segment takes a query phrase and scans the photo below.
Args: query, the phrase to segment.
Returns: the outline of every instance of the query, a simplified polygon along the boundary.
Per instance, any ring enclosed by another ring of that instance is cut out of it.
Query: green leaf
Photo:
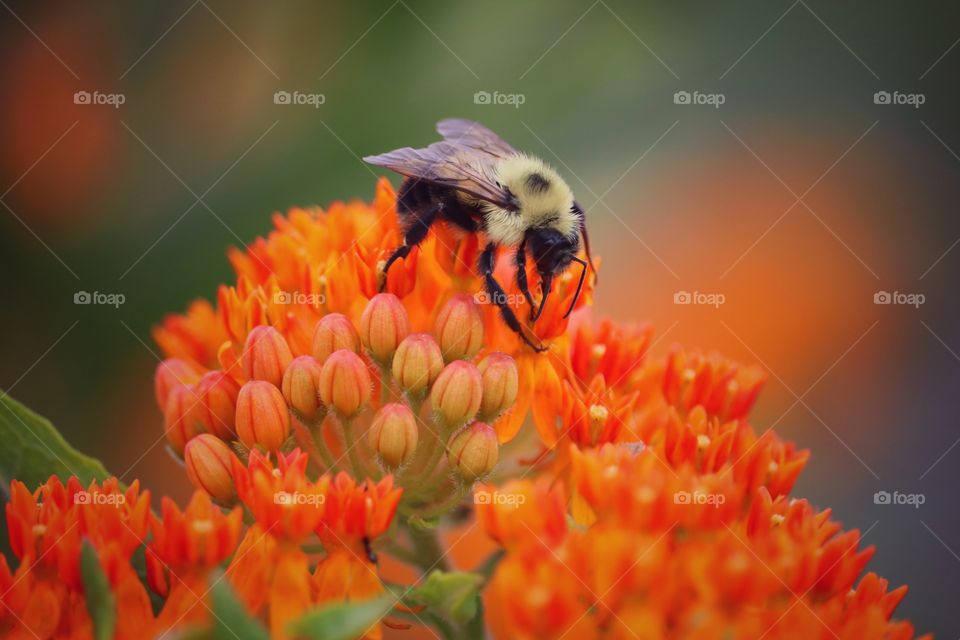
[[[410,598],[414,602],[426,605],[430,611],[447,617],[460,624],[464,624],[474,618],[478,611],[479,590],[484,581],[484,577],[476,573],[455,571],[449,572],[435,570],[430,574],[425,582],[415,589]]]
[[[116,602],[108,580],[102,569],[96,551],[88,540],[84,540],[82,545],[81,558],[81,573],[83,581],[87,610],[93,623],[95,640],[109,640],[113,637],[117,619]]]
[[[269,640],[269,635],[265,628],[256,620],[251,617],[221,574],[216,574],[212,580],[211,592],[212,608],[214,613],[213,620],[213,639],[218,640]]]
[[[371,627],[377,623],[393,608],[397,601],[390,593],[375,599],[357,602],[335,603],[311,611],[289,625],[286,629],[291,636],[309,638],[319,640],[354,640],[362,635]]]
[[[71,447],[51,423],[4,393],[0,392],[0,445],[0,480],[5,491],[12,479],[20,480],[32,489],[48,480],[50,475],[56,475],[65,481],[70,475],[76,475],[85,486],[92,480],[101,481],[109,477],[109,473],[99,461],[83,454]]]

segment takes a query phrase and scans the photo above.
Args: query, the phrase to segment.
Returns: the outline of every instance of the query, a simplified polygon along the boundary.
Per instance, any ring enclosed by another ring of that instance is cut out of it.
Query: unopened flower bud
[[[312,344],[312,355],[321,365],[333,352],[344,349],[356,352],[359,350],[360,342],[357,332],[350,320],[342,314],[334,313],[325,316],[319,321],[314,332]]]
[[[287,404],[306,420],[312,420],[316,417],[320,404],[318,389],[321,367],[313,356],[300,356],[293,360],[284,375],[282,385],[282,392]]]
[[[456,360],[445,367],[437,379],[431,390],[430,399],[434,410],[443,421],[446,426],[451,427],[462,424],[475,416],[480,407],[482,395],[482,379],[478,368],[472,363],[462,360]]]
[[[235,487],[231,469],[231,452],[229,446],[212,434],[201,434],[191,439],[186,445],[184,455],[187,474],[193,484],[222,504],[231,504],[236,498]]]
[[[154,379],[155,395],[158,406],[161,410],[165,409],[170,391],[175,387],[183,385],[192,385],[198,381],[201,374],[197,367],[187,361],[176,358],[169,358],[159,364],[156,370]]]
[[[261,325],[251,330],[247,337],[241,359],[244,376],[249,380],[261,380],[269,382],[278,388],[281,384],[284,372],[292,360],[292,355],[289,347],[284,337],[273,327],[266,325]]]
[[[171,389],[168,394],[164,410],[164,417],[165,435],[171,447],[177,455],[182,456],[187,442],[198,433],[192,414],[194,406],[198,401],[193,386],[179,385]]]
[[[480,412],[482,419],[492,420],[513,406],[517,398],[519,385],[519,375],[515,360],[509,355],[502,353],[492,353],[484,358],[479,364],[483,385],[483,391]]]
[[[490,473],[496,465],[498,458],[499,446],[496,431],[489,425],[482,422],[474,422],[456,435],[452,437],[448,445],[448,460],[451,467],[467,482],[472,482]]]
[[[334,409],[341,417],[350,418],[357,414],[369,400],[371,394],[372,382],[369,372],[363,360],[354,352],[347,350],[338,350],[329,356],[322,366],[318,383],[320,399],[327,407]]]
[[[235,438],[235,414],[239,385],[231,376],[222,371],[210,371],[202,376],[196,387],[196,402],[193,406],[193,412],[192,419],[205,431],[223,440],[231,440]]]
[[[418,396],[426,392],[435,382],[443,369],[443,357],[439,346],[431,335],[423,333],[408,335],[399,345],[394,356],[392,366],[393,377],[401,388],[410,393]]]
[[[286,403],[279,389],[266,381],[249,381],[241,387],[238,397],[236,412],[236,428],[239,439],[249,449],[257,445],[269,451],[278,449],[286,440],[290,431],[290,419]]]
[[[470,359],[478,353],[483,345],[483,319],[479,307],[473,297],[467,294],[458,294],[449,300],[440,311],[437,317],[434,330],[446,362],[458,359]]]
[[[397,468],[412,458],[418,442],[418,433],[415,416],[408,406],[397,403],[391,403],[383,406],[377,413],[368,432],[368,441],[372,449],[379,454],[386,466],[391,469]]]
[[[410,330],[408,314],[399,299],[392,294],[380,293],[370,299],[361,316],[360,323],[360,337],[373,358],[381,364],[389,364],[400,342],[409,334]]]

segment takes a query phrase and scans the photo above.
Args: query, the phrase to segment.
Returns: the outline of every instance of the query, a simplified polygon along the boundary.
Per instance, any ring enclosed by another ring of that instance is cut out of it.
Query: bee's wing
[[[471,148],[501,158],[508,157],[517,153],[514,148],[489,129],[477,122],[458,118],[450,118],[439,121],[436,128],[446,141],[455,145]]]
[[[497,184],[494,167],[495,157],[442,140],[419,150],[408,147],[373,156],[368,156],[363,159],[371,164],[389,169],[406,176],[450,187],[507,209],[516,209],[515,205],[508,193]]]

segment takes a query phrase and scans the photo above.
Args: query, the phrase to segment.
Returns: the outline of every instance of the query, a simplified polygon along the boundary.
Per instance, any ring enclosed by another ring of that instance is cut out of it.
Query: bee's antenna
[[[581,274],[579,279],[577,289],[568,309],[562,318],[566,319],[570,315],[574,308],[581,293],[585,278],[587,269],[587,262],[586,262],[578,257],[573,257],[573,260],[581,264],[582,266]]]
[[[550,274],[546,274],[542,276],[541,285],[541,289],[542,295],[541,302],[537,311],[531,319],[534,324],[539,318],[543,311],[549,294],[552,287],[552,282],[553,276]]]

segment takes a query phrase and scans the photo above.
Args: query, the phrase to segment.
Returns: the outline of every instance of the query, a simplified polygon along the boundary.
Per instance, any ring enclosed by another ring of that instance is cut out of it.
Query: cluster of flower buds
[[[167,439],[173,452],[183,457],[190,480],[220,503],[229,504],[237,500],[229,463],[234,451],[242,457],[247,451],[283,452],[297,445],[312,453],[318,466],[329,471],[348,467],[358,479],[384,471],[399,472],[404,484],[422,488],[449,475],[433,473],[444,461],[463,486],[488,476],[498,461],[497,420],[514,405],[518,394],[518,369],[512,357],[503,353],[483,353],[484,326],[481,312],[471,295],[457,294],[441,307],[429,332],[412,332],[410,317],[400,300],[392,294],[377,294],[367,303],[356,325],[345,315],[331,312],[317,321],[307,353],[296,353],[280,331],[271,325],[258,325],[248,333],[239,359],[225,370],[205,371],[184,360],[167,360],[157,369],[156,398],[164,410]],[[420,492],[422,501],[430,501],[430,491]]]

